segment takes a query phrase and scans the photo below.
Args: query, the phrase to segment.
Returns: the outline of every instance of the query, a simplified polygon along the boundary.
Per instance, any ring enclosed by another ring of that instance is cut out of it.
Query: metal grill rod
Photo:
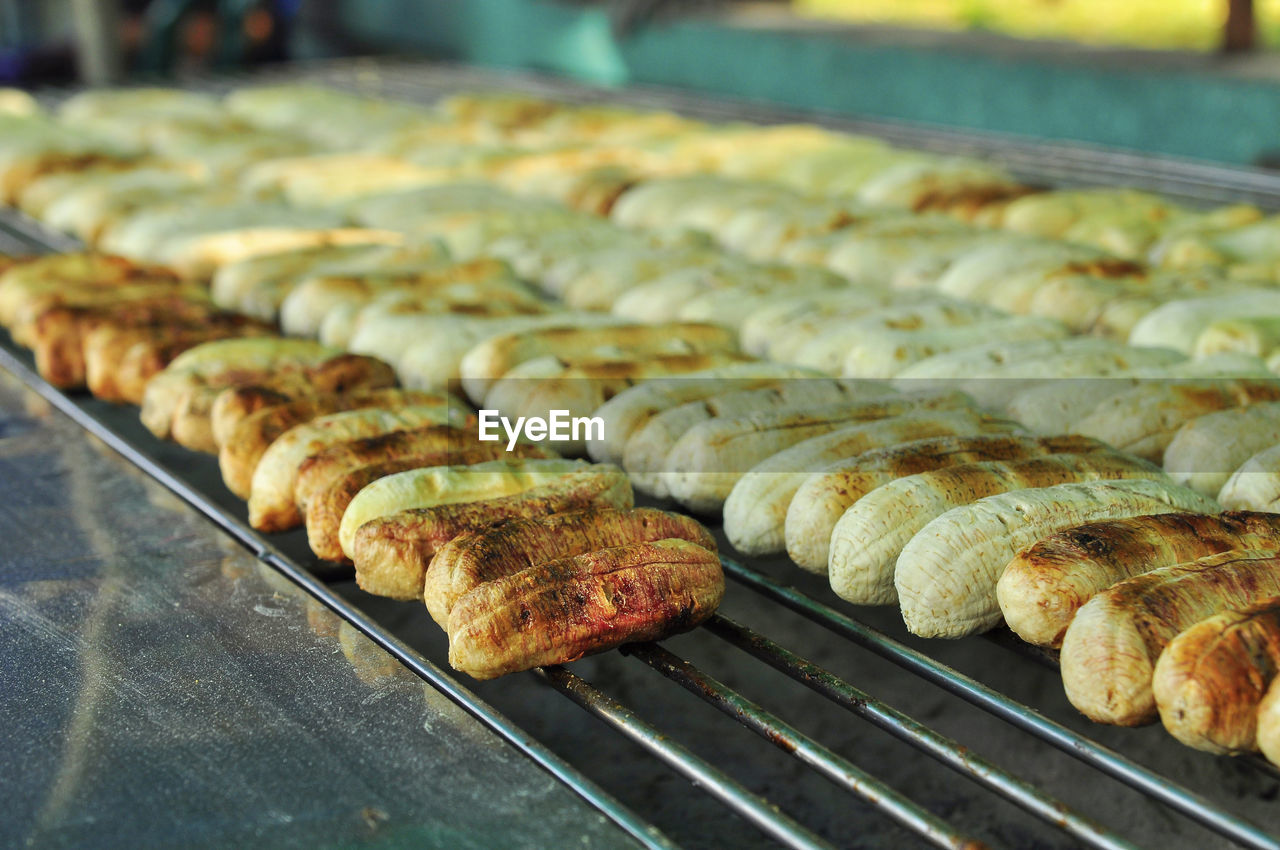
[[[559,665],[535,669],[536,673],[552,687],[706,791],[767,835],[787,847],[821,850],[834,847],[717,768],[676,742],[672,741],[625,706]]]
[[[988,845],[959,833],[946,822],[756,704],[657,644],[636,644],[622,649],[710,704],[838,785],[867,801],[899,823],[938,847],[953,850],[977,850]]]
[[[853,686],[829,671],[795,654],[760,634],[721,615],[715,615],[705,625],[707,630],[873,724],[986,787],[1002,795],[1015,804],[1092,846],[1102,848],[1137,848],[1132,843],[1088,818],[1076,813],[1060,802],[963,747],[956,741],[940,734]]]
[[[1022,704],[941,663],[934,660],[796,590],[726,557],[721,558],[726,574],[763,595],[909,671],[1167,805],[1200,824],[1244,846],[1266,850],[1280,850],[1280,840],[1255,825],[1214,805],[1207,799],[1048,718]]]

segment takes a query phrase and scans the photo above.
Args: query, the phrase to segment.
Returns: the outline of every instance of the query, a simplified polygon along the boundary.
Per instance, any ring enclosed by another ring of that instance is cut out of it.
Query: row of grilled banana
[[[306,524],[309,542],[319,557],[354,563],[362,588],[399,599],[421,599],[435,554],[449,550],[429,598],[433,615],[450,636],[450,663],[478,679],[568,660],[630,641],[656,639],[697,625],[715,610],[724,588],[713,538],[693,519],[654,510],[633,510],[632,488],[618,467],[565,459],[530,442],[508,446],[476,439],[474,410],[446,391],[399,390],[391,367],[373,357],[348,354],[310,340],[279,338],[263,324],[258,335],[205,341],[201,334],[182,335],[189,316],[174,304],[207,305],[173,277],[113,258],[69,256],[8,262],[0,278],[0,299],[10,310],[0,319],[20,343],[35,346],[38,370],[64,388],[87,386],[107,400],[140,403],[142,422],[152,433],[197,451],[216,452],[229,490],[247,500],[250,524],[273,533]],[[503,557],[489,557],[500,538]],[[215,321],[196,329],[222,330]],[[477,534],[494,526],[501,536]]]
[[[733,177],[627,180],[580,171],[573,161],[599,162],[597,155],[525,152],[510,157],[494,178],[503,185],[576,195],[620,225],[683,232],[648,234],[607,226],[565,209],[483,187],[436,187],[439,178],[368,156],[324,156],[256,167],[248,185],[277,197],[277,205],[233,203],[215,215],[176,215],[173,207],[124,209],[92,220],[105,245],[178,263],[188,274],[217,271],[213,296],[222,303],[371,355],[386,351],[406,382],[428,391],[458,377],[474,401],[515,413],[565,401],[588,413],[626,384],[722,362],[727,371],[662,385],[681,402],[641,423],[645,433],[614,447],[638,486],[673,496],[692,509],[726,513],[726,528],[742,547],[783,545],[795,494],[772,484],[815,466],[874,454],[911,456],[910,440],[957,441],[990,469],[949,474],[939,511],[891,552],[891,579],[918,538],[953,510],[968,510],[937,527],[946,543],[914,546],[920,580],[900,595],[919,611],[912,628],[974,630],[995,616],[999,573],[1022,544],[1067,524],[1130,513],[1215,508],[1204,498],[1170,485],[1154,467],[1085,440],[1032,438],[1016,425],[981,413],[955,386],[998,410],[1043,389],[1020,382],[1064,375],[1235,374],[1258,379],[1267,372],[1256,356],[1205,367],[1185,355],[1209,352],[1200,339],[1237,315],[1266,316],[1264,252],[1221,253],[1232,272],[1157,277],[1148,266],[1005,232],[978,231],[955,217],[1042,235],[1079,238],[1100,220],[1088,212],[1093,200],[1181,219],[1177,228],[1112,217],[1105,239],[1142,237],[1163,253],[1177,267],[1196,251],[1171,251],[1164,239],[1260,242],[1270,223],[1249,224],[1249,211],[1224,211],[1192,220],[1138,197],[1098,194],[986,192],[1000,181],[918,162],[903,165],[866,152],[839,151],[839,173],[865,173],[861,201],[949,212],[945,221],[874,207],[811,204],[809,198],[757,181],[788,161],[828,162],[827,139],[744,129],[697,133],[664,150]],[[528,103],[461,99],[446,108],[473,112],[452,127],[495,127],[505,139],[560,122],[580,133],[579,114]],[[900,377],[899,385],[817,377],[801,369],[752,363],[703,327],[636,328],[634,321],[707,320],[738,331],[746,351],[851,376]],[[415,595],[426,556],[394,547],[361,581],[383,579],[396,594]],[[555,312],[482,257],[490,249],[541,289],[581,308],[614,311],[592,319]],[[1199,404],[1201,413],[1270,397],[1262,380]],[[297,482],[286,472],[272,512],[304,515]],[[18,193],[33,212],[58,193],[52,174]],[[795,265],[749,264],[729,257],[687,227],[766,260],[787,259]],[[1113,441],[1131,449],[1164,439],[1159,420]],[[1161,345],[1137,350],[1110,340],[1066,339],[1082,331]],[[747,165],[717,153],[743,143],[763,141]],[[434,516],[409,528],[434,553],[431,529],[448,518]],[[119,178],[100,173],[89,180],[111,197],[121,196]],[[1061,233],[1037,233],[1061,208],[1071,207]],[[807,376],[783,386],[752,383],[725,394],[725,380],[760,382]],[[337,217],[314,204],[337,196],[352,201]],[[443,261],[449,267],[435,276],[456,288],[438,298],[430,276]],[[705,379],[719,388],[700,397],[681,394]],[[359,200],[373,189],[427,187]],[[1254,324],[1251,346],[1265,346],[1265,324]],[[961,565],[936,581],[930,563]],[[1217,293],[1238,293],[1223,313]],[[1074,414],[1037,430],[1056,433]],[[687,338],[698,350],[660,345]],[[944,602],[942,618],[929,607],[931,596]],[[1167,304],[1209,292],[1213,300]],[[954,596],[962,616],[946,620]],[[470,306],[484,317],[457,319]],[[281,450],[285,470],[298,455]],[[1090,415],[1111,394],[1078,412]],[[521,331],[540,342],[524,348]]]

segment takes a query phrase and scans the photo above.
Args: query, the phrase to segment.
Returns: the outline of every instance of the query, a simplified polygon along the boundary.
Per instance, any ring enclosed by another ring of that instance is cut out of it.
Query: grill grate
[[[711,118],[769,122],[807,120],[924,149],[996,158],[1028,179],[1055,184],[1125,183],[1205,203],[1246,200],[1280,210],[1280,177],[1256,171],[1089,148],[801,113],[754,104],[710,101],[674,91],[639,88],[620,93],[528,75],[511,76],[465,68],[398,61],[349,60],[313,66],[293,66],[248,77],[191,78],[187,85],[216,92],[242,84],[309,81],[406,100],[427,101],[457,90],[505,88],[579,101],[620,101]],[[676,846],[646,819],[628,809],[574,767],[393,633],[393,629],[348,601],[307,562],[253,531],[205,488],[194,486],[156,458],[153,445],[124,437],[110,417],[42,382],[31,367],[29,357],[5,343],[0,361],[68,415],[197,508],[267,562],[359,629],[430,684],[478,717],[502,737],[567,784],[644,845],[655,849]],[[1280,848],[1280,839],[1197,793],[944,664],[752,567],[727,557],[722,560],[728,577],[772,604],[790,610],[846,641],[969,703],[1242,847]],[[943,734],[868,695],[844,679],[726,616],[716,615],[699,633],[711,634],[1058,829],[1080,844],[1102,848],[1132,847],[1132,843]],[[714,707],[927,842],[940,847],[986,846],[793,725],[660,645],[629,646],[624,652]],[[571,671],[555,666],[533,674],[783,846],[803,849],[832,846],[812,829],[641,718],[638,712]],[[15,214],[0,214],[0,249],[21,251],[68,250],[77,243]],[[69,92],[49,91],[46,98],[56,100]]]

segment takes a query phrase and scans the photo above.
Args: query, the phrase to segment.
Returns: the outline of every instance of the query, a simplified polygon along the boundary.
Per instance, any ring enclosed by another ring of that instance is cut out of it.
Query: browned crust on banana
[[[347,507],[361,489],[376,480],[405,470],[442,465],[467,465],[504,458],[554,458],[554,452],[532,444],[517,444],[510,453],[500,444],[485,442],[463,447],[453,446],[407,454],[375,461],[354,462],[340,470],[322,486],[315,483],[303,508],[309,544],[314,554],[323,559],[341,563],[352,563],[341,547],[339,536],[341,521]],[[383,436],[394,436],[412,432],[394,432],[390,434],[353,442],[366,444],[381,440]]]
[[[443,392],[386,389],[346,393],[318,393],[258,410],[241,419],[230,432],[230,437],[218,451],[220,468],[225,485],[240,498],[247,499],[251,489],[253,474],[262,456],[273,442],[288,430],[324,415],[369,407],[401,408],[406,406],[444,401],[447,397]],[[297,390],[272,390],[262,387],[253,387],[253,393],[279,392],[284,398],[293,395]]]
[[[1194,625],[1174,638],[1160,655],[1152,686],[1165,728],[1183,743],[1198,749],[1219,753],[1237,753],[1255,751],[1259,705],[1280,668],[1280,597],[1274,597],[1242,610],[1222,613]]]
[[[83,343],[86,383],[94,396],[107,401],[141,404],[147,381],[162,370],[177,356],[190,348],[205,342],[236,337],[264,335],[274,332],[269,325],[239,314],[218,312],[199,324],[169,323],[137,327],[108,325],[95,328],[86,334]]]
[[[1138,725],[1156,720],[1157,710],[1151,687],[1155,663],[1166,645],[1183,630],[1226,609],[1243,608],[1280,593],[1280,553],[1275,550],[1233,550],[1185,564],[1166,567],[1122,581],[1091,599],[1076,615],[1064,638],[1061,660],[1065,690],[1072,704],[1093,720],[1118,725]]]
[[[455,537],[487,527],[503,519],[543,515],[597,506],[628,508],[633,506],[633,494],[625,475],[608,471],[590,470],[567,474],[559,481],[500,498],[447,504],[402,511],[370,521],[358,528],[352,554],[359,586],[368,592],[398,599],[422,599],[425,574],[433,554]]]
[[[666,540],[594,551],[534,566],[510,576],[481,584],[459,599],[449,617],[450,665],[478,679],[487,679],[533,667],[566,662],[630,642],[656,640],[693,628],[708,618],[720,604],[724,590],[723,574],[717,554],[685,540]]]
[[[207,300],[194,300],[185,296],[166,293],[107,305],[78,306],[56,303],[40,308],[27,324],[23,336],[33,351],[41,376],[61,389],[78,388],[85,384],[87,376],[86,340],[93,331],[101,327],[144,328],[198,324],[215,324],[227,318]],[[246,322],[243,318],[237,317],[242,325]]]
[[[1094,595],[1123,580],[1160,568],[1185,563],[1233,549],[1267,548],[1280,545],[1280,515],[1250,512],[1226,512],[1217,515],[1174,513],[1126,518],[1091,523],[1054,534],[1021,551],[1006,568],[997,589],[1010,626],[1028,641],[1043,645],[1058,647],[1074,613]]]
[[[219,452],[214,438],[211,418],[214,403],[223,390],[237,386],[256,385],[276,389],[293,397],[324,393],[339,393],[395,387],[396,379],[393,368],[379,359],[362,355],[341,354],[313,366],[299,368],[281,367],[274,371],[229,369],[196,383],[183,394],[175,409],[170,427],[171,438],[188,449],[213,453]]]
[[[691,517],[647,507],[627,510],[601,508],[506,520],[486,529],[454,538],[436,553],[427,570],[424,587],[424,601],[433,618],[443,627],[447,627],[449,612],[460,598],[479,584],[511,575],[538,564],[602,549],[672,538],[685,539],[713,552],[717,549],[716,541],[709,531]]]

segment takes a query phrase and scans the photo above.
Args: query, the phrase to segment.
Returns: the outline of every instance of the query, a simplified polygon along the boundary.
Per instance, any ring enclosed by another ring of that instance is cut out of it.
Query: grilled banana
[[[732,332],[712,324],[672,323],[664,325],[619,325],[607,328],[589,327],[553,327],[499,335],[486,340],[467,352],[459,367],[463,387],[469,397],[479,403],[484,400],[492,383],[523,362],[548,355],[564,358],[588,358],[620,354],[698,354],[716,351],[731,351],[737,348]]]
[[[1185,381],[1159,381],[1147,382],[1104,400],[1088,415],[1071,426],[1071,432],[1093,437],[1157,462],[1162,461],[1164,453],[1179,428],[1197,417],[1225,409],[1245,406],[1261,402],[1280,401],[1280,381],[1248,379],[1200,379]]]
[[[788,554],[797,565],[815,573],[827,573],[830,538],[835,525],[851,505],[876,488],[902,477],[963,464],[985,461],[1013,460],[1059,453],[1083,453],[1105,449],[1098,441],[1077,437],[1036,437],[980,435],[931,438],[868,452],[830,465],[809,475],[791,500],[785,521],[785,541]]]
[[[1177,431],[1164,454],[1164,467],[1173,480],[1207,495],[1216,496],[1235,471],[1252,456],[1280,442],[1280,402],[1253,404],[1212,413],[1190,420]]]
[[[437,551],[455,537],[487,527],[502,519],[536,516],[591,507],[631,508],[633,501],[632,490],[621,469],[606,465],[593,465],[505,495],[463,500],[450,493],[440,503],[407,509],[372,519],[358,526],[349,553],[356,569],[357,584],[367,592],[399,599],[422,598],[425,573],[431,559]]]
[[[447,628],[449,613],[460,598],[479,585],[551,561],[608,548],[674,538],[684,539],[711,551],[717,549],[714,537],[692,518],[651,508],[618,509],[594,508],[585,510],[506,520],[474,533],[459,536],[443,546],[434,556],[427,571],[424,586],[424,600],[431,615],[442,627]]]
[[[1179,741],[1194,748],[1221,754],[1235,754],[1257,750],[1258,707],[1280,668],[1280,598],[1276,596],[1242,610],[1222,612],[1201,621],[1178,634],[1160,654],[1153,673],[1152,691],[1164,727]]]
[[[457,409],[447,404],[427,404],[390,410],[378,408],[357,409],[322,416],[288,430],[275,440],[262,455],[253,473],[248,504],[250,524],[260,531],[281,531],[301,524],[303,519],[295,498],[295,487],[300,466],[310,456],[338,443],[433,424],[461,424]]]
[[[1049,455],[1010,461],[992,461],[958,465],[901,478],[876,488],[854,503],[834,526],[830,541],[829,578],[836,595],[857,604],[891,604],[896,601],[895,567],[906,546],[933,521],[949,511],[994,495],[1075,482],[1128,479],[1165,479],[1163,472],[1157,467],[1139,459],[1109,450],[1077,455]]]
[[[591,464],[582,461],[563,459],[511,459],[461,466],[440,466],[409,471],[380,479],[359,492],[344,512],[339,531],[339,539],[343,551],[350,559],[357,529],[368,521],[404,510],[456,502],[468,502],[498,498],[557,481],[566,474],[592,468]]]
[[[605,422],[603,439],[588,441],[587,448],[589,456],[598,462],[622,463],[626,444],[630,437],[657,415],[676,406],[729,392],[776,386],[787,380],[819,376],[807,370],[761,360],[724,366],[670,378],[649,380],[620,392],[600,406],[594,413]]]
[[[714,613],[724,593],[723,574],[716,554],[689,541],[676,539],[604,549],[529,567],[515,574],[481,584],[456,601],[449,616],[450,665],[476,678],[485,679],[537,666],[564,662],[630,642],[656,640],[693,628]]]
[[[997,598],[1006,621],[1014,632],[1029,643],[1057,647],[1076,612],[1093,596],[1122,580],[1163,567],[1184,563],[1232,549],[1260,549],[1280,547],[1280,514],[1226,512],[1216,515],[1173,513],[1130,517],[1089,523],[1059,531],[1020,551],[1005,568],[996,586]]]
[[[957,637],[996,626],[1001,616],[994,590],[1001,572],[1021,548],[1062,529],[1102,519],[1180,511],[1217,512],[1217,503],[1189,490],[1161,480],[1141,479],[1066,484],[999,494],[947,511],[924,527],[904,546],[896,564],[894,582],[908,630],[923,636]]]
[[[1276,550],[1233,550],[1180,565],[1164,567],[1121,582],[1095,596],[1078,611],[1064,637],[1060,659],[1065,692],[1072,705],[1095,722],[1130,726],[1155,721],[1158,712],[1152,689],[1152,677],[1159,654],[1176,635],[1200,621],[1227,610],[1243,608],[1280,594],[1280,553]]]
[[[743,554],[760,555],[780,552],[785,549],[785,522],[792,498],[812,473],[841,459],[914,440],[932,437],[980,434],[1012,434],[1023,430],[1017,423],[963,409],[952,411],[924,411],[907,413],[900,416],[853,425],[801,442],[767,458],[749,470],[734,486],[724,503],[724,530],[731,544]]]
[[[728,391],[666,409],[635,430],[625,445],[623,463],[637,489],[658,497],[669,495],[661,474],[668,470],[667,457],[677,441],[695,426],[713,419],[745,416],[753,412],[798,410],[845,402],[852,403],[860,399],[877,398],[895,392],[881,382],[845,381],[828,378],[813,378],[786,382],[769,387]]]
[[[670,496],[691,510],[707,513],[719,510],[735,484],[753,466],[771,455],[805,440],[860,422],[891,418],[911,411],[961,409],[971,405],[970,397],[954,392],[926,392],[892,396],[794,411],[760,412],[739,417],[712,419],[691,429],[674,444],[667,456],[661,478]]]
[[[218,461],[224,482],[230,491],[244,499],[250,499],[254,474],[263,456],[274,442],[290,429],[323,416],[359,409],[376,408],[389,411],[425,405],[465,412],[466,406],[444,393],[393,389],[347,394],[338,393],[326,394],[266,406],[238,419],[221,444]],[[251,397],[268,402],[280,396],[272,391],[253,388],[246,393],[227,389],[215,404],[215,411],[223,405],[224,423],[234,419],[225,408],[233,406],[246,410]]]
[[[468,443],[452,440],[448,433],[442,442],[439,438],[441,429],[457,432],[449,426],[430,426],[355,441],[332,447],[303,462],[296,491],[299,497],[299,508],[304,511],[309,546],[317,557],[334,562],[351,563],[342,549],[339,537],[340,523],[349,504],[362,489],[378,479],[414,469],[446,465],[465,466],[503,459],[550,458],[555,454],[534,444],[519,443],[510,452],[497,443]],[[303,475],[308,478],[304,489]]]

